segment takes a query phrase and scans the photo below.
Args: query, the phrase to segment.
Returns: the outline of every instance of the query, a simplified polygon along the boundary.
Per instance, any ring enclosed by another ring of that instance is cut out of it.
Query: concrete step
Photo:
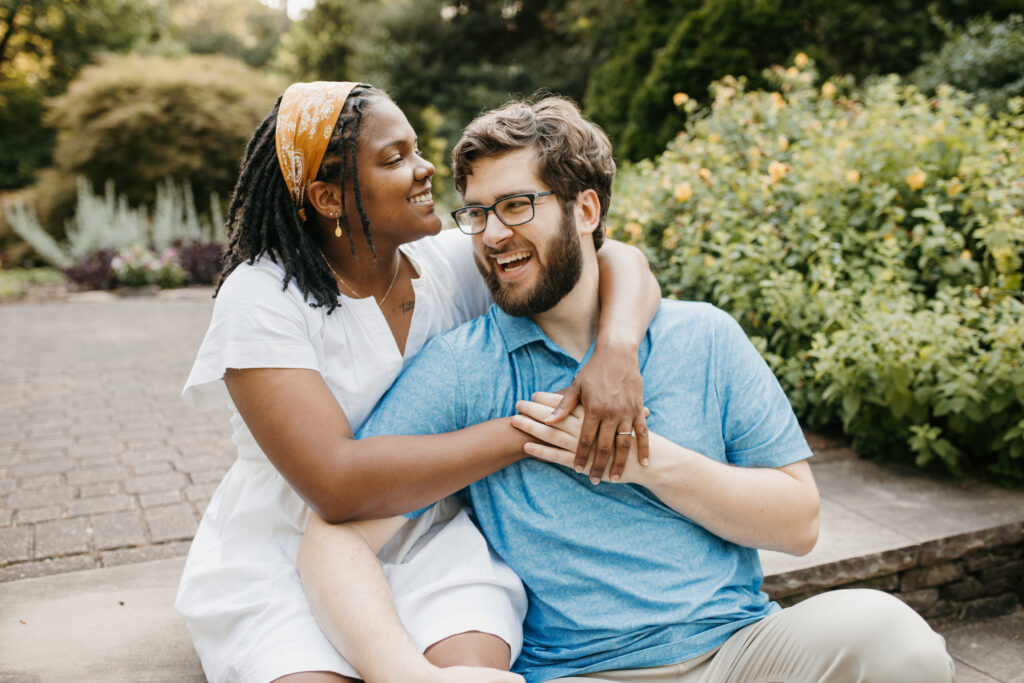
[[[1020,609],[1024,573],[1024,491],[1009,491],[980,483],[962,484],[928,478],[915,471],[858,460],[839,450],[823,458],[813,466],[823,496],[819,546],[802,558],[767,552],[761,553],[766,572],[765,589],[785,605],[821,591],[843,586],[868,585],[894,592],[919,610],[943,633],[956,660],[961,681],[1024,683],[1024,613]],[[181,557],[0,583],[0,681],[15,683],[81,681],[203,681],[202,671],[183,624],[171,608],[183,561]]]

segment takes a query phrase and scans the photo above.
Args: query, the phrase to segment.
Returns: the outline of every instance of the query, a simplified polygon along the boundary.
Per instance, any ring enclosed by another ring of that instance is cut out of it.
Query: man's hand
[[[523,450],[529,455],[536,458],[575,469],[578,473],[586,469],[587,461],[578,466],[576,449],[586,422],[585,411],[579,404],[569,412],[568,416],[554,424],[549,424],[545,418],[553,407],[563,398],[557,393],[537,392],[533,396],[533,401],[520,401],[515,405],[519,414],[512,418],[512,425],[542,443],[527,443]],[[638,466],[637,445],[631,440],[624,450],[625,456],[619,471],[609,470],[604,480],[620,483],[635,483],[640,473]],[[591,467],[591,480],[594,484],[602,479],[595,479]],[[644,418],[648,414],[645,407]]]
[[[634,349],[604,351],[600,345],[569,387],[561,392],[558,403],[553,405],[554,411],[540,420],[550,425],[560,423],[581,403],[585,412],[572,465],[578,472],[582,471],[590,459],[590,479],[595,483],[605,476],[606,466],[610,464],[607,474],[611,481],[617,481],[626,465],[630,449],[635,446],[639,464],[646,465],[649,460],[648,433],[643,398],[643,385]]]

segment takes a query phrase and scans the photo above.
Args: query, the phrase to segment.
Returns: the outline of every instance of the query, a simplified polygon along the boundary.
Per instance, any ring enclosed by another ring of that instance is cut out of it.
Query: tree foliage
[[[785,62],[801,51],[816,59],[823,74],[846,73],[859,78],[878,73],[907,73],[919,64],[922,53],[937,49],[945,37],[940,24],[933,20],[932,11],[959,26],[969,17],[988,12],[1000,17],[1021,6],[1020,0],[985,2],[978,0],[942,0],[928,5],[911,0],[860,0],[837,3],[826,0],[698,0],[671,3],[671,8],[656,0],[636,0],[636,11],[627,15],[634,22],[620,34],[613,56],[593,70],[585,101],[587,111],[610,133],[619,155],[634,160],[658,154],[685,119],[672,102],[677,91],[704,100],[709,82],[727,74],[747,77],[753,86],[765,85],[760,72],[771,64]]]
[[[972,93],[977,100],[986,104],[994,112],[1004,111],[1010,98],[1024,95],[1024,15],[1013,15],[1005,21],[998,22],[988,17],[972,20],[962,33],[949,28],[949,39],[938,52],[926,55],[922,65],[911,76],[911,80],[927,91],[934,92],[940,84],[947,83]]]
[[[53,132],[40,126],[45,98],[61,91],[79,69],[99,51],[122,51],[146,41],[157,32],[157,16],[153,5],[125,0],[5,0],[0,7],[0,188],[20,187],[30,182],[35,171],[47,162],[53,142]]]

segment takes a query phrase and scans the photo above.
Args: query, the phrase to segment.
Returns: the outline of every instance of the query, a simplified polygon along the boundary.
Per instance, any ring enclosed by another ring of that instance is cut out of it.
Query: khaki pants
[[[934,683],[955,681],[953,663],[945,648],[944,639],[910,608],[896,598],[880,591],[853,589],[835,591],[815,596],[737,631],[719,649],[677,664],[643,669],[609,671],[559,679],[563,681],[621,683]]]

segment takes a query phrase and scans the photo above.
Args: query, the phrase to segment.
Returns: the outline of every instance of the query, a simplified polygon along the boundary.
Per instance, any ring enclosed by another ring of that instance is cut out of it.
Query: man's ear
[[[340,186],[323,181],[313,181],[307,189],[307,199],[315,210],[322,215],[332,218],[338,218],[341,214]]]
[[[600,223],[600,202],[597,194],[595,190],[588,188],[578,194],[574,206],[575,217],[578,231],[582,235],[588,235],[593,233],[598,227]]]

